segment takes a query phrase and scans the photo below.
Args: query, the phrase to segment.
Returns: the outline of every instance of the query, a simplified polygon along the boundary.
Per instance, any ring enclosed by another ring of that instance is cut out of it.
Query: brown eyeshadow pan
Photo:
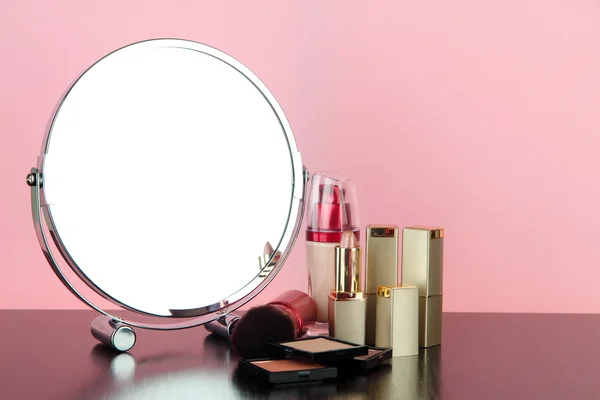
[[[317,364],[309,363],[300,360],[288,359],[283,359],[279,360],[268,360],[256,361],[250,362],[254,365],[264,369],[271,372],[282,372],[291,371],[306,370],[323,368],[323,366]]]
[[[239,369],[242,374],[249,376],[252,381],[256,380],[265,382],[269,384],[283,384],[322,381],[329,379],[335,379],[337,376],[337,368],[330,366],[324,366],[318,363],[295,359],[241,359],[239,362]]]
[[[355,357],[368,354],[368,347],[364,345],[359,345],[326,336],[320,336],[290,341],[271,343],[272,353],[273,358],[298,359],[315,364],[328,366],[333,365],[346,360],[351,360]]]
[[[372,347],[368,349],[368,354],[354,357],[354,359],[346,366],[351,368],[356,371],[363,373],[368,371],[386,362],[392,357],[392,349],[388,348]]]
[[[355,346],[344,343],[339,342],[320,337],[321,338],[317,338],[304,340],[285,342],[279,344],[286,346],[299,350],[304,351],[315,353],[340,350],[353,348],[357,346]]]
[[[355,357],[355,359],[360,359],[365,360],[378,354],[381,353],[381,350],[375,349],[369,349],[369,351],[367,355],[359,356]]]

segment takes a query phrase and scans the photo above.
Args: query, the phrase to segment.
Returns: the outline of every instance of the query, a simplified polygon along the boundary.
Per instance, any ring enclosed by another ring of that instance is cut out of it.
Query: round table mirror
[[[85,71],[67,91],[53,115],[37,165],[26,179],[32,190],[32,214],[42,249],[58,277],[78,298],[110,319],[114,330],[118,324],[151,329],[175,329],[201,325],[241,306],[265,288],[281,268],[297,236],[301,221],[307,176],[290,127],[280,106],[264,84],[244,65],[217,49],[187,40],[159,39],[132,44],[108,54]],[[77,288],[85,285],[115,305],[145,318],[126,320],[101,309]],[[77,282],[65,275],[65,265],[75,273]],[[61,257],[51,251],[50,239]]]

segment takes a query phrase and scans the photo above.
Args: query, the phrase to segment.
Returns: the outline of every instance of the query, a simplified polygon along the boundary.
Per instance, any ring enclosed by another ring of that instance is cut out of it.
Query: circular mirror
[[[146,316],[169,318],[195,318],[186,325],[197,325],[216,318],[216,312],[236,309],[261,291],[280,269],[295,240],[301,221],[306,177],[291,129],[275,98],[254,74],[233,58],[209,46],[184,40],[158,39],[132,44],[107,55],[82,74],[67,92],[55,113],[45,139],[38,167],[40,206],[55,245],[68,265],[87,286],[116,305]],[[106,314],[78,292],[56,264],[55,271],[76,295],[93,307]],[[150,327],[132,320],[131,325]]]

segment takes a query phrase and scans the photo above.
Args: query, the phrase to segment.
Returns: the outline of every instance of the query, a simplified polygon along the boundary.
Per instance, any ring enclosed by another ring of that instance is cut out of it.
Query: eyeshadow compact
[[[330,364],[339,361],[352,359],[359,356],[365,356],[369,354],[369,350],[367,346],[363,345],[359,345],[325,336],[318,336],[316,337],[310,337],[293,341],[289,341],[276,343],[271,343],[272,348],[272,352],[275,358],[299,359],[311,362],[317,364]]]
[[[239,363],[240,372],[257,378],[264,382],[272,384],[280,384],[319,381],[337,378],[337,368],[320,365],[315,363],[296,359],[262,359],[246,360],[242,359]]]
[[[272,358],[252,359],[240,359],[239,364],[239,370],[242,374],[252,376],[263,382],[271,384],[283,384],[320,381],[338,378],[338,366],[341,372],[346,371],[361,373],[367,372],[391,358],[392,349],[359,345],[325,336],[317,336],[291,341],[279,342],[270,344]]]
[[[368,354],[354,357],[350,365],[353,371],[365,372],[369,371],[374,368],[391,359],[392,355],[392,348],[369,347]]]

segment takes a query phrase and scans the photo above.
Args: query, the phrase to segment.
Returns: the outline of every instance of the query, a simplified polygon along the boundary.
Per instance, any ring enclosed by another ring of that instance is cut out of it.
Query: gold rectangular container
[[[368,225],[366,231],[366,253],[365,257],[366,261],[365,270],[366,274],[365,283],[365,291],[367,298],[366,331],[366,344],[375,345],[376,326],[377,288],[381,285],[395,286],[399,283],[398,265],[398,254],[399,242],[398,227],[393,225]]]
[[[422,347],[431,347],[441,344],[442,322],[442,295],[436,295],[432,296],[419,296],[419,345]]]
[[[392,348],[392,357],[417,355],[419,350],[419,303],[418,288],[414,286],[398,286],[396,287],[378,286],[376,325],[377,325],[375,346],[380,347],[385,347]]]
[[[364,346],[366,334],[366,299],[362,287],[361,275],[362,265],[361,249],[356,241],[355,247],[343,247],[339,246],[335,248],[335,286],[328,296],[328,311],[329,335],[337,339]]]
[[[417,286],[419,293],[419,347],[429,347],[441,344],[442,328],[443,282],[443,245],[444,229],[435,227],[414,226],[403,228],[402,243],[402,264],[401,281],[403,285],[412,285]]]
[[[329,336],[345,341],[359,345],[365,345],[365,329],[366,303],[364,293],[355,293],[351,295],[340,293],[332,292],[329,297],[328,309],[329,331]]]

